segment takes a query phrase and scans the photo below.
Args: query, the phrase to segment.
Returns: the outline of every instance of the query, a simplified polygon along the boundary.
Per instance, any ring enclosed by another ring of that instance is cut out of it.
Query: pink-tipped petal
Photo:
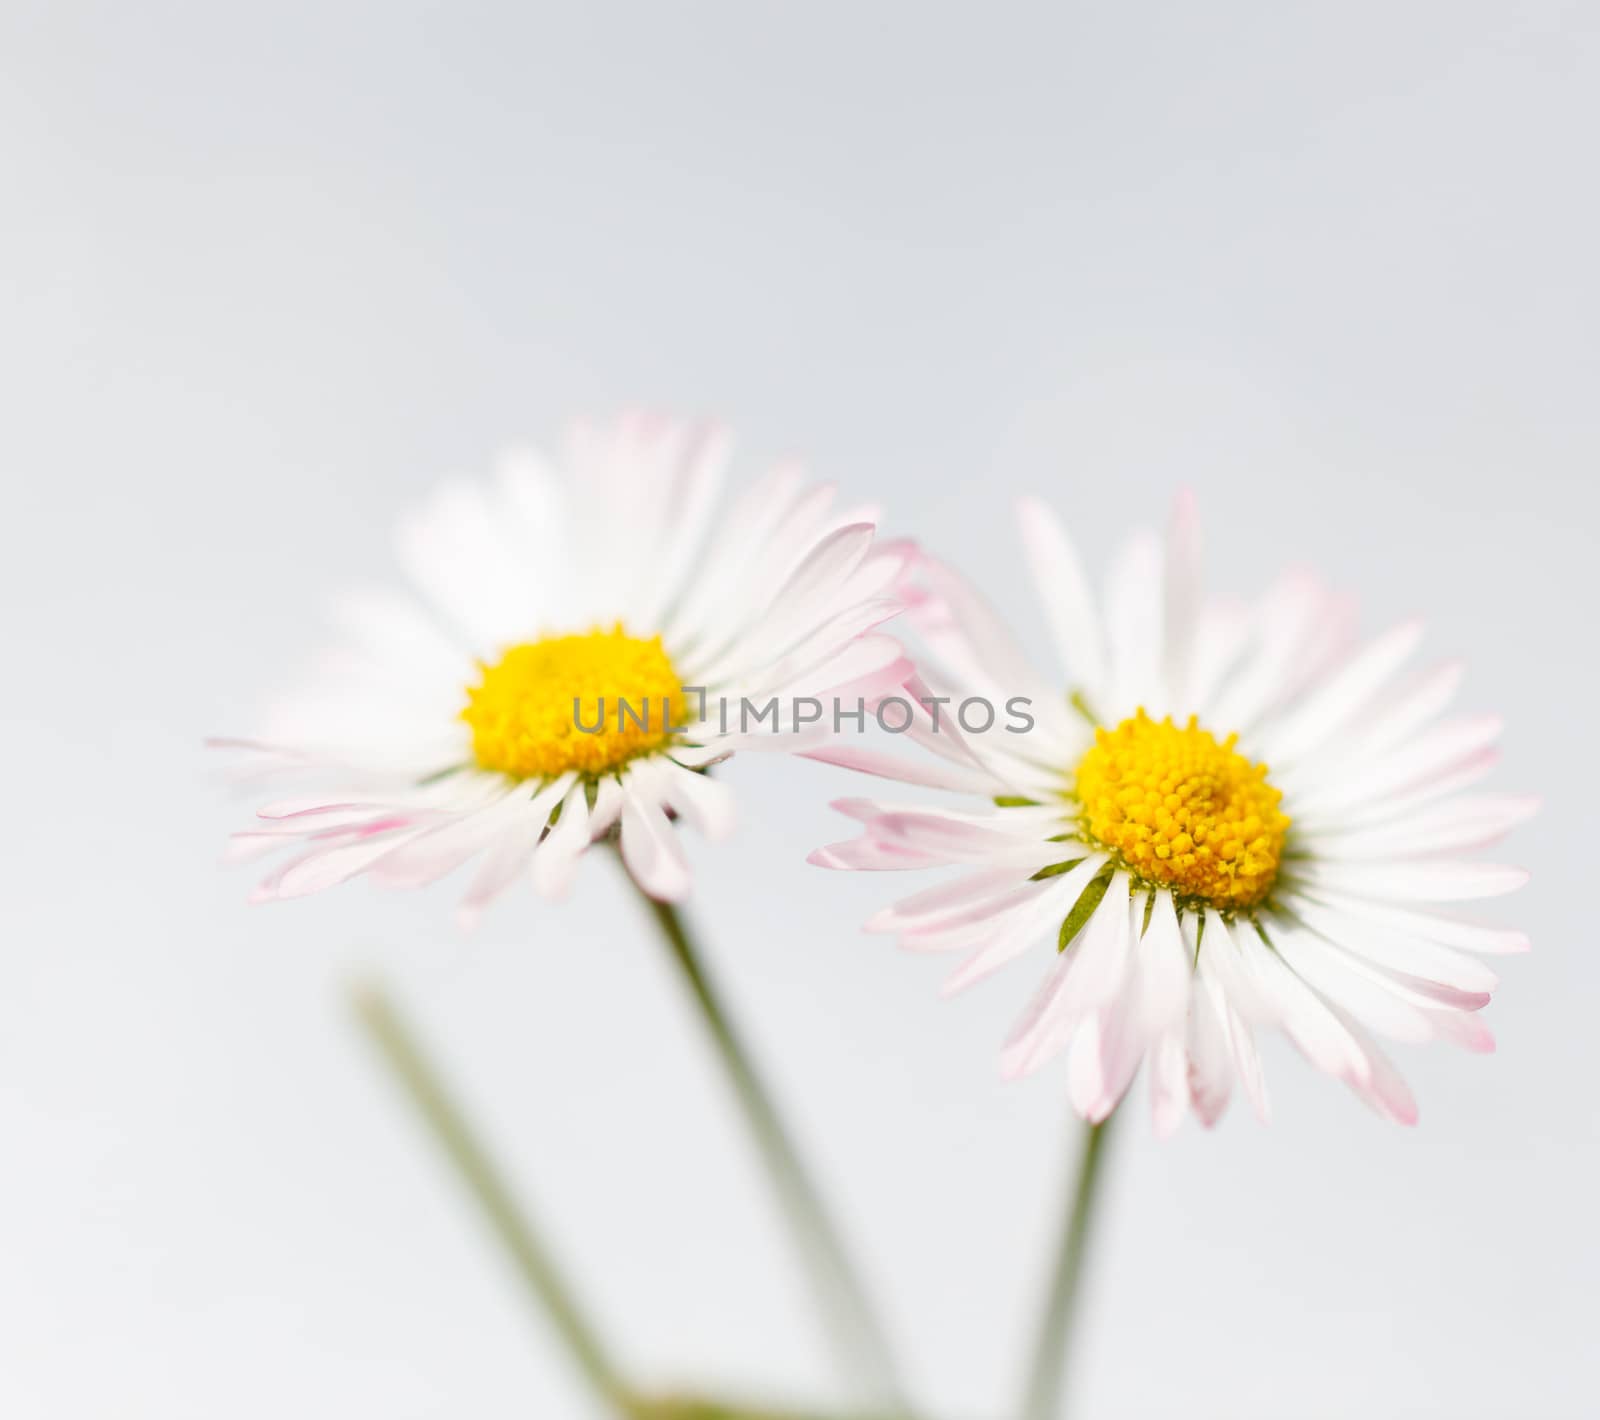
[[[1028,569],[1054,635],[1057,651],[1073,683],[1079,685],[1092,703],[1102,696],[1106,679],[1106,660],[1101,629],[1089,583],[1075,547],[1054,512],[1037,498],[1024,498],[1018,504],[1018,519]]]
[[[677,836],[658,803],[630,784],[624,783],[621,816],[621,849],[624,862],[635,881],[648,895],[661,901],[678,902],[687,897],[691,887],[691,876]]]

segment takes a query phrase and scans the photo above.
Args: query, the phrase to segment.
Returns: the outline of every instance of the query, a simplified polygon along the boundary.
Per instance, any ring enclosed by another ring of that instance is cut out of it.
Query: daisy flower
[[[1167,537],[1139,532],[1115,556],[1099,613],[1075,549],[1051,510],[1031,499],[1019,507],[1025,556],[1068,674],[1054,685],[1034,671],[996,616],[953,571],[927,562],[917,619],[949,684],[912,677],[904,698],[917,704],[909,734],[934,754],[916,763],[841,744],[819,755],[867,771],[982,797],[971,807],[896,806],[853,800],[836,805],[865,824],[862,837],[819,851],[811,861],[842,870],[960,866],[962,873],[883,909],[867,925],[915,951],[965,951],[947,990],[964,988],[1036,946],[1051,951],[1046,978],[1003,1046],[1003,1070],[1023,1076],[1063,1052],[1073,1108],[1094,1123],[1108,1117],[1146,1062],[1156,1130],[1169,1134],[1190,1105],[1207,1126],[1220,1117],[1236,1080],[1262,1119],[1269,1113],[1256,1033],[1280,1029],[1315,1067],[1342,1080],[1387,1118],[1414,1123],[1415,1100],[1373,1036],[1492,1050],[1492,1036],[1478,1015],[1498,981],[1478,955],[1526,951],[1525,935],[1457,917],[1449,905],[1509,892],[1526,880],[1522,871],[1460,856],[1493,842],[1536,807],[1530,798],[1466,793],[1496,761],[1497,718],[1442,718],[1461,678],[1457,664],[1404,675],[1422,630],[1412,621],[1352,646],[1350,608],[1306,574],[1288,575],[1253,606],[1203,602],[1192,503],[1180,497]]]
[[[519,877],[550,899],[564,895],[589,845],[617,835],[624,864],[642,889],[660,901],[683,899],[691,882],[674,820],[718,838],[732,825],[731,793],[705,770],[738,749],[804,751],[832,736],[839,723],[800,704],[879,696],[910,671],[896,641],[872,630],[901,609],[894,590],[909,557],[908,545],[876,540],[871,510],[836,511],[832,485],[808,485],[797,467],[778,467],[718,515],[727,441],[721,432],[635,415],[608,427],[577,427],[559,470],[526,455],[507,460],[491,481],[451,483],[400,523],[396,549],[410,588],[349,596],[337,607],[346,642],[278,712],[260,740],[223,742],[252,754],[263,772],[298,777],[301,788],[259,808],[260,823],[233,838],[233,857],[293,849],[255,892],[259,900],[304,896],[364,874],[391,886],[421,886],[477,859],[461,912],[469,922]]]

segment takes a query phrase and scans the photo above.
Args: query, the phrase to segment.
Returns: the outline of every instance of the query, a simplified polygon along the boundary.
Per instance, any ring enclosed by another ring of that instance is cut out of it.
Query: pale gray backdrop
[[[399,898],[358,887],[272,910],[244,906],[249,877],[214,867],[239,812],[208,778],[201,736],[253,727],[258,707],[316,647],[330,591],[387,572],[386,526],[406,500],[516,438],[553,439],[568,416],[641,400],[736,421],[747,475],[793,451],[972,572],[1037,641],[1009,518],[1016,493],[1049,494],[1090,540],[1110,539],[1188,481],[1200,494],[1215,585],[1251,592],[1286,562],[1313,561],[1362,596],[1368,628],[1423,610],[1434,654],[1470,657],[1465,707],[1509,716],[1501,787],[1544,791],[1547,810],[1505,850],[1535,875],[1507,913],[1534,931],[1536,954],[1504,962],[1497,1057],[1400,1050],[1424,1111],[1417,1131],[1389,1127],[1281,1048],[1268,1057],[1278,1120],[1149,1139],[1141,1087],[1117,1152],[1075,1391],[1083,1418],[1593,1415],[1596,1010],[1594,666],[1600,16],[1586,4],[826,5],[5,4],[0,7],[0,391],[6,752],[0,946],[0,1413],[22,1417],[507,1417],[588,1413],[562,1359],[348,1027],[341,987],[359,965],[385,970],[427,1024],[632,1358],[647,1372],[826,1390],[826,1367],[701,1039],[637,912],[597,862],[561,913],[519,895],[463,943],[448,889]],[[1072,1138],[1059,1070],[1012,1088],[996,1081],[997,1040],[1036,977],[1026,966],[953,1004],[936,999],[940,971],[856,930],[894,881],[821,875],[803,855],[846,829],[825,801],[861,785],[820,767],[741,760],[729,770],[748,812],[736,843],[694,853],[712,955],[847,1217],[927,1401],[972,1417],[1014,1385]]]

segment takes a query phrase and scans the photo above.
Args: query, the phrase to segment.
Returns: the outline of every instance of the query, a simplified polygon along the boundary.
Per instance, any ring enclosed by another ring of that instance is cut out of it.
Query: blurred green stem
[[[679,912],[670,904],[642,895],[694,997],[786,1213],[809,1276],[824,1325],[841,1364],[873,1401],[887,1405],[895,1416],[907,1414],[889,1344],[823,1202],[708,977]]]
[[[892,1420],[884,1412],[864,1413],[858,1412],[846,1413],[815,1410],[774,1409],[763,1406],[752,1408],[744,1403],[686,1397],[641,1397],[636,1403],[632,1420]]]
[[[1087,1128],[1080,1156],[1071,1206],[1062,1229],[1054,1271],[1034,1351],[1033,1362],[1021,1414],[1024,1420],[1061,1420],[1064,1370],[1085,1258],[1089,1224],[1097,1194],[1106,1136],[1111,1123],[1111,1118]]]
[[[369,983],[356,990],[354,1002],[357,1016],[377,1050],[477,1202],[483,1214],[519,1274],[566,1345],[567,1350],[601,1403],[622,1416],[634,1415],[634,1403],[607,1352],[541,1240],[532,1221],[512,1198],[509,1188],[450,1095],[420,1043],[379,984]]]

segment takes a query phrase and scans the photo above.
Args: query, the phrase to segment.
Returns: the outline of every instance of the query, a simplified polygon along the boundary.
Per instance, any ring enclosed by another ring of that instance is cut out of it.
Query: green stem
[[[731,1022],[675,907],[642,895],[692,993],[738,1099],[794,1233],[811,1282],[824,1325],[841,1364],[855,1380],[898,1415],[907,1414],[889,1344],[823,1202]]]
[[[1071,1207],[1064,1223],[1048,1297],[1038,1333],[1026,1395],[1021,1412],[1023,1420],[1060,1420],[1063,1379],[1078,1291],[1083,1270],[1089,1224],[1097,1194],[1106,1135],[1112,1121],[1108,1120],[1088,1127],[1081,1153]]]
[[[753,1407],[745,1403],[692,1397],[642,1397],[636,1403],[634,1420],[892,1420],[885,1412],[837,1412],[808,1409],[801,1411],[787,1408],[775,1409],[764,1405]]]
[[[531,1219],[521,1210],[414,1035],[380,986],[371,983],[357,990],[354,1003],[357,1016],[388,1067],[467,1186],[519,1274],[566,1345],[568,1352],[600,1401],[623,1416],[633,1413],[629,1394],[607,1352],[541,1240]]]

